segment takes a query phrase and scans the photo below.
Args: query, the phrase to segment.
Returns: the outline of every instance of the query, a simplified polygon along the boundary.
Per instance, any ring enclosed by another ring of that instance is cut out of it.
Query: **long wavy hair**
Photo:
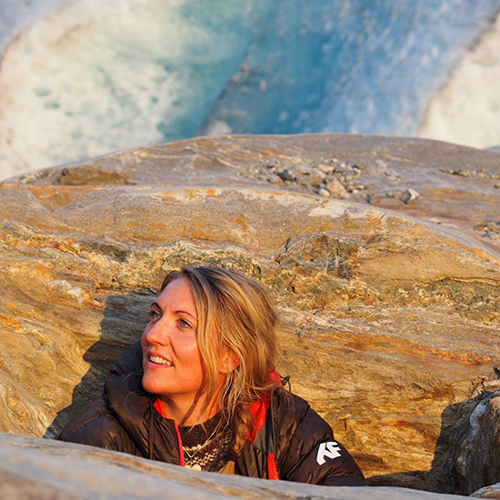
[[[203,387],[206,397],[202,412],[215,407],[217,411],[221,411],[227,424],[233,424],[236,432],[235,452],[239,451],[254,423],[249,406],[275,385],[270,379],[270,373],[275,369],[276,347],[276,329],[278,322],[278,314],[274,303],[269,293],[263,285],[239,272],[215,267],[186,267],[179,271],[169,272],[162,283],[161,290],[177,278],[186,278],[190,284],[195,301],[198,319],[197,336],[204,372]],[[222,353],[229,353],[235,361],[236,368],[228,373],[221,382],[220,365]]]

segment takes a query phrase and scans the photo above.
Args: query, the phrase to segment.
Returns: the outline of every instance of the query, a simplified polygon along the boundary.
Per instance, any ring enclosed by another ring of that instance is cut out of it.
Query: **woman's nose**
[[[144,334],[145,338],[149,343],[153,344],[162,345],[166,345],[170,343],[170,335],[168,326],[165,322],[160,319],[154,323],[147,325]]]

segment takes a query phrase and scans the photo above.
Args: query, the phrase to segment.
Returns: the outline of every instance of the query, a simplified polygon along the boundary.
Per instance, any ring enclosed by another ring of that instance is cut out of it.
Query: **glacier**
[[[500,11],[500,0],[255,0],[21,0],[0,0],[0,178],[47,166],[71,162],[125,148],[182,139],[198,135],[234,133],[285,134],[307,132],[342,132],[417,136],[431,100],[450,79],[456,67],[495,23]]]

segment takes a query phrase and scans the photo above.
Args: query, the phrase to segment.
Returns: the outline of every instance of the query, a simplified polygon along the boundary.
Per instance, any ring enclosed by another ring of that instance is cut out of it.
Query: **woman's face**
[[[171,282],[161,293],[151,307],[151,319],[145,329],[141,339],[144,371],[143,386],[147,391],[180,402],[194,402],[198,396],[203,383],[203,371],[201,357],[198,345],[196,330],[197,326],[197,315],[195,303],[191,288],[187,279],[181,277]]]

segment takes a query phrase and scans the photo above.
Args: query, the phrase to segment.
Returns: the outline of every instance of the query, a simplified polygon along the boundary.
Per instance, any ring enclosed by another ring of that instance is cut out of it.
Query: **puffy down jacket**
[[[349,453],[334,437],[331,427],[302,399],[281,388],[276,388],[252,407],[256,425],[235,460],[235,474],[258,478],[277,479],[325,485],[344,485],[361,486],[365,484],[361,471]],[[89,405],[67,425],[58,439],[104,448],[173,464],[184,465],[184,458],[178,428],[174,420],[162,417],[155,407],[155,396],[147,393],[142,387],[142,352],[140,344],[136,342],[122,357],[110,372],[105,385],[105,395]]]

